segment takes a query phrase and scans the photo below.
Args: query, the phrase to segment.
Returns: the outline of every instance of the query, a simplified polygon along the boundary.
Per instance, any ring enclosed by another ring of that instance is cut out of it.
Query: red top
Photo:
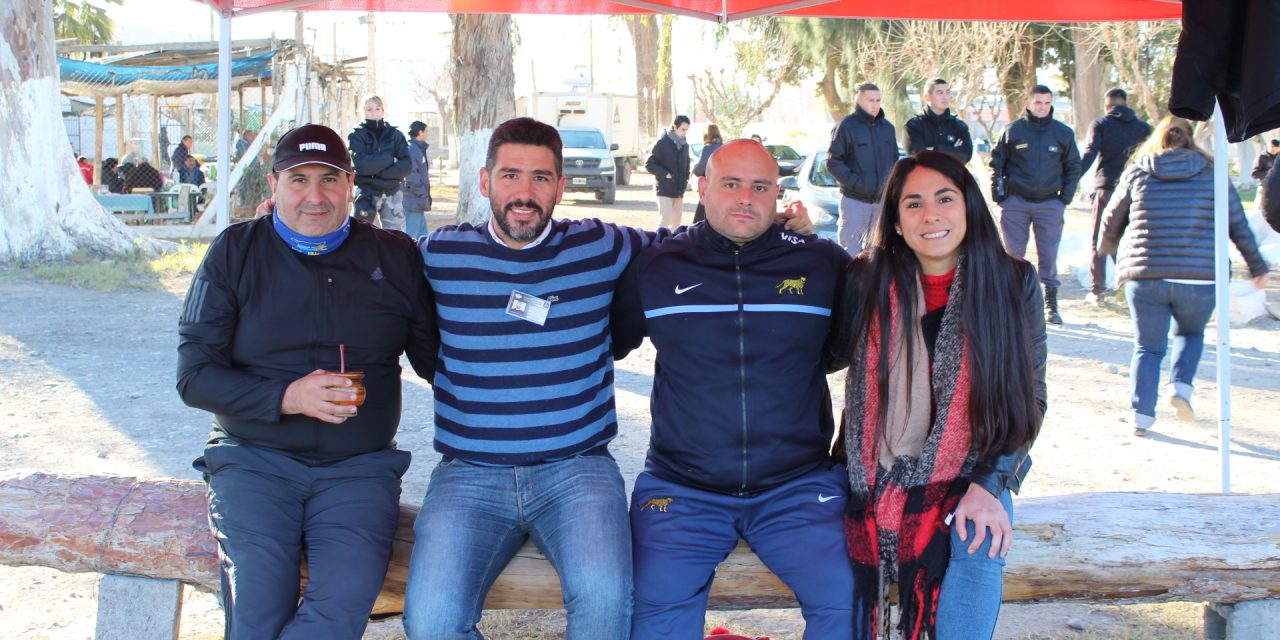
[[[921,277],[927,313],[938,309],[944,307],[949,299],[949,289],[953,282],[955,273],[955,268],[946,274],[939,276],[932,276],[921,273]]]

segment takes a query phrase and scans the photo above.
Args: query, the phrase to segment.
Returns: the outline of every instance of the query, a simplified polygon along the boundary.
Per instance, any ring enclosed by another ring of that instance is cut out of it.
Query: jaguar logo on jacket
[[[784,279],[777,288],[779,294],[790,293],[797,295],[804,295],[804,286],[807,278],[803,276],[796,279]]]

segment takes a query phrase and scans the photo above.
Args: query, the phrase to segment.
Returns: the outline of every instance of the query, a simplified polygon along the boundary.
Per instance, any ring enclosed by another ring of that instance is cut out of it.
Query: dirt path
[[[209,416],[183,405],[174,391],[176,325],[184,283],[174,283],[174,292],[133,291],[106,293],[26,282],[0,277],[0,392],[0,475],[26,470],[198,478],[188,464],[199,454],[208,431]],[[1213,492],[1219,487],[1213,345],[1208,346],[1197,380],[1195,403],[1201,420],[1181,424],[1162,406],[1154,434],[1144,439],[1131,436],[1126,388],[1131,334],[1127,314],[1084,306],[1083,291],[1069,283],[1063,290],[1066,326],[1050,330],[1049,411],[1023,496],[1114,490]],[[1280,412],[1280,322],[1267,320],[1233,330],[1233,490],[1243,492],[1280,491],[1280,427],[1274,417]],[[53,570],[0,567],[0,636],[19,639],[91,638],[95,613],[95,576],[63,574]],[[1018,605],[1005,608],[997,638],[1142,638],[1193,637],[1199,625],[1198,605],[1124,607],[1080,605]],[[639,472],[645,452],[653,352],[647,347],[618,365],[617,392],[621,433],[612,448],[629,480]],[[419,502],[437,456],[431,449],[431,395],[429,387],[408,372],[399,444],[416,455],[402,494],[406,502]],[[651,228],[657,217],[649,189],[639,186],[622,190],[618,205],[606,208],[587,202],[562,204],[557,215],[598,217]],[[780,639],[797,637],[802,625],[794,611],[725,614],[717,620]],[[211,595],[188,592],[182,624],[184,638],[220,638],[221,616]],[[500,616],[488,625],[492,638],[555,637],[555,615],[543,626]],[[367,638],[402,638],[397,622],[372,625]],[[1082,212],[1072,212],[1068,233],[1083,226]],[[842,374],[835,375],[831,386],[842,389]]]

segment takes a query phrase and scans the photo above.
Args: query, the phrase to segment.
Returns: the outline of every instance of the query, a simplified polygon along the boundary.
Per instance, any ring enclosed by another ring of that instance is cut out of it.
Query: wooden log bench
[[[1260,603],[1264,626],[1269,619],[1280,628],[1280,494],[1238,495],[1147,493],[1094,493],[1018,500],[1014,546],[1005,573],[1004,601],[1205,602],[1220,605]],[[157,579],[217,592],[219,584],[215,542],[207,527],[204,484],[193,481],[34,473],[0,478],[0,564]],[[742,543],[717,570],[709,607],[718,610],[795,607],[794,595]],[[551,566],[532,544],[524,545],[496,582],[484,606],[493,609],[560,609],[560,584]],[[397,616],[402,610],[417,507],[403,505],[391,565],[372,616]],[[1280,637],[1280,632],[1263,635],[1235,634],[1237,640]]]

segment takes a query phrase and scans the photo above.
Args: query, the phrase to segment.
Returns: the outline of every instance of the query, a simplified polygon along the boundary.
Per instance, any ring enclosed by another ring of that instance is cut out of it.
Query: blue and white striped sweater
[[[647,232],[593,220],[552,220],[550,233],[539,245],[522,251],[494,242],[485,224],[443,227],[421,244],[428,278],[435,295],[442,346],[434,385],[436,424],[435,448],[444,454],[480,464],[519,465],[567,458],[604,445],[616,435],[609,311],[617,282],[631,259],[657,236]],[[543,327],[505,313],[513,289],[553,301]]]

